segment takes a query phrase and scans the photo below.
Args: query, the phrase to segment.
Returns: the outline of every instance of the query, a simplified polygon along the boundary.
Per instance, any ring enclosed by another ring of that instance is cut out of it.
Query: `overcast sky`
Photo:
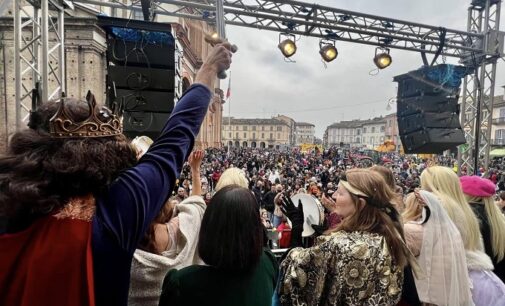
[[[310,122],[316,125],[316,136],[321,138],[326,127],[332,123],[343,120],[362,119],[388,114],[396,110],[394,105],[391,111],[386,110],[388,99],[396,96],[396,84],[392,80],[394,76],[419,68],[422,64],[420,53],[392,49],[393,64],[373,77],[369,71],[376,69],[372,61],[376,47],[366,45],[344,42],[337,42],[339,56],[325,68],[318,53],[318,38],[303,37],[297,42],[298,50],[292,59],[297,63],[286,63],[278,48],[278,33],[234,26],[227,26],[228,39],[239,47],[239,52],[233,56],[231,90],[231,115],[238,118],[269,118],[277,114],[285,114],[299,121]],[[320,4],[348,10],[454,29],[466,30],[467,9],[471,0],[326,0],[314,2]],[[505,61],[501,60],[498,65],[496,94],[502,94],[504,90],[500,86],[505,85]],[[505,14],[501,15],[501,30],[505,29]],[[225,91],[228,85],[227,79],[220,85]],[[228,104],[225,104],[224,115],[228,116]],[[455,59],[448,58],[448,62],[454,63]],[[505,8],[502,4],[502,13]]]

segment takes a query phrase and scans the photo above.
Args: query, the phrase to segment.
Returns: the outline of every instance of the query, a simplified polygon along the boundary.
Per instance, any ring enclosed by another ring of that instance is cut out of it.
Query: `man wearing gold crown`
[[[30,115],[29,128],[12,136],[6,155],[0,157],[0,218],[7,219],[7,228],[0,232],[0,305],[21,305],[26,306],[55,305],[126,305],[132,256],[146,229],[166,201],[185,160],[191,151],[210,102],[217,72],[228,69],[231,63],[231,46],[225,42],[215,47],[197,74],[195,84],[191,86],[177,104],[159,137],[137,164],[136,153],[123,134],[119,119],[107,109],[97,107],[93,96],[88,94],[87,103],[71,99],[45,103]]]

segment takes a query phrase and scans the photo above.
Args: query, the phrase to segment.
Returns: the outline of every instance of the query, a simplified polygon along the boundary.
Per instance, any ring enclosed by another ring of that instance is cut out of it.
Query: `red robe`
[[[35,306],[50,305],[95,306],[93,279],[93,264],[91,242],[91,221],[94,211],[94,199],[88,197],[81,199],[74,199],[58,213],[43,217],[34,222],[29,228],[17,233],[0,235],[0,305],[11,306]]]

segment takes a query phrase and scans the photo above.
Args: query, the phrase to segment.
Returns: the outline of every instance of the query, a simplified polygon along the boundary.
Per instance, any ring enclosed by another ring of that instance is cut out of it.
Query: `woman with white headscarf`
[[[479,222],[469,205],[463,193],[458,176],[450,168],[438,166],[432,166],[423,171],[421,175],[421,188],[431,192],[439,199],[442,206],[458,229],[464,244],[465,248],[468,273],[472,284],[471,288],[473,300],[476,306],[501,305],[505,305],[505,285],[501,281],[493,272],[494,267],[490,257],[484,251],[484,246],[479,226]]]
[[[416,257],[418,263],[423,273],[414,278],[419,300],[424,303],[438,305],[473,305],[464,247],[460,233],[443,208],[438,200],[432,193],[425,191],[419,191],[408,196],[406,200],[406,209],[403,215],[405,223],[404,228],[407,245]]]

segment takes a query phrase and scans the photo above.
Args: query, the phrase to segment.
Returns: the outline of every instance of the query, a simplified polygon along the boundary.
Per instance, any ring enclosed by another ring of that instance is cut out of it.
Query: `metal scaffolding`
[[[460,167],[465,166],[469,172],[474,170],[473,162],[475,159],[474,148],[480,148],[477,157],[482,156],[484,165],[489,163],[489,155],[492,111],[497,59],[503,57],[503,32],[499,32],[499,24],[501,0],[471,0],[468,16],[468,27],[466,32],[361,13],[297,1],[282,0],[151,0],[149,4],[150,12],[155,15],[164,15],[201,20],[220,25],[219,30],[224,33],[224,27],[220,27],[223,18],[225,24],[327,39],[331,39],[370,45],[434,54],[443,46],[440,55],[459,58],[464,65],[476,68],[476,73],[465,78],[463,91],[462,114],[462,125],[465,130],[468,144],[459,154]],[[117,0],[103,1],[93,0],[76,0],[72,2],[142,12],[142,1],[131,1],[129,5]],[[217,10],[222,5],[224,14]],[[148,1],[143,1],[145,10]],[[474,146],[477,138],[478,144]]]
[[[17,129],[22,128],[27,121],[33,103],[36,99],[35,94],[42,100],[47,100],[61,96],[65,87],[64,70],[64,12],[66,1],[45,0],[29,1],[32,6],[23,6],[21,1],[14,1],[14,35],[15,76],[16,82],[15,86],[16,102],[16,123]],[[49,78],[55,79],[54,85],[50,86]]]
[[[466,65],[476,68],[475,73],[466,77],[464,81],[461,108],[461,121],[467,144],[461,147],[458,153],[459,165],[459,171],[466,169],[466,173],[475,173],[481,165],[487,169],[489,162],[489,153],[491,145],[491,131],[497,60],[504,55],[500,49],[500,43],[503,49],[503,41],[500,41],[499,29],[501,1],[493,4],[489,0],[479,5],[472,5],[468,10],[468,21],[467,28],[468,32],[483,33],[486,38],[481,42],[483,51],[479,53],[471,53],[466,59]]]
[[[387,45],[392,48],[435,54],[441,44],[440,34],[443,28],[428,25],[343,10],[335,8],[295,1],[285,0],[256,0],[252,1],[238,0],[222,0],[224,11],[224,19],[226,24],[300,35],[373,45]],[[216,23],[216,6],[199,0],[159,0],[152,2],[153,12],[157,14],[201,20]],[[472,52],[481,54],[482,48],[478,45],[469,45],[468,41],[479,42],[484,39],[484,34],[449,29],[445,29],[446,33],[442,55],[456,57],[463,57]],[[104,2],[96,0],[74,0],[74,2],[98,5],[120,9],[142,11],[141,4],[134,4],[126,5],[116,0],[109,2]]]

